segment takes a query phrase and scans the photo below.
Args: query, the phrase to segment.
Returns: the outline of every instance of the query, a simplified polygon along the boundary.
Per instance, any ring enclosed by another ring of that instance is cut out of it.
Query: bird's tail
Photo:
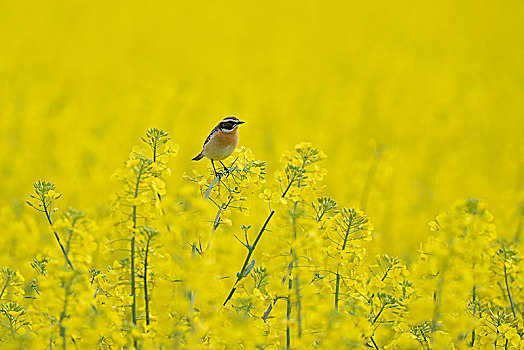
[[[192,159],[193,161],[197,161],[201,160],[204,156],[202,152],[193,158]]]

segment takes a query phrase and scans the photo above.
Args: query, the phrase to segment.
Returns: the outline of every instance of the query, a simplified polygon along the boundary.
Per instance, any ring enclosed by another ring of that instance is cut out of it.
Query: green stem
[[[287,318],[286,331],[286,349],[290,350],[291,346],[291,340],[290,323],[292,307],[291,299],[289,295],[287,301],[286,320]],[[290,291],[292,288],[292,281],[290,278],[288,281],[288,287]]]
[[[445,272],[447,269],[447,265],[445,265],[442,270],[441,273],[440,277],[438,281],[436,291],[435,289],[433,297],[434,303],[434,307],[433,318],[431,322],[431,329],[432,333],[436,332],[438,328],[438,321],[440,317],[440,310],[441,294],[443,289]]]
[[[298,306],[298,318],[299,328],[298,332],[300,338],[301,334],[301,306],[299,290],[297,288]],[[269,305],[262,317],[263,320],[266,321],[273,308],[273,304],[274,305],[278,299],[276,296]],[[296,217],[295,215],[298,202],[295,202],[294,205],[293,218],[293,222],[294,238],[296,239],[297,235],[296,226]],[[292,179],[289,181],[288,185],[281,196],[284,199],[289,190],[296,179],[296,175],[293,175]],[[294,264],[294,259],[290,264],[288,270],[288,276],[291,275]],[[298,180],[297,187],[301,187],[302,176]],[[306,163],[305,159],[303,161],[301,171],[305,169]],[[287,276],[283,278],[282,283],[284,284],[287,278]],[[290,253],[294,255],[292,248]]]
[[[340,277],[341,277],[337,269],[336,277],[336,281],[335,302],[335,309],[338,310],[340,291]],[[346,247],[350,231],[352,224],[353,219],[352,218],[348,224],[345,234],[343,243],[342,247],[342,251],[344,251]]]
[[[289,182],[287,187],[286,188],[281,197],[284,198],[289,190],[296,179],[296,173],[295,173],[292,178]],[[300,171],[302,172],[305,168],[306,164],[306,160],[303,160],[302,165]],[[300,184],[303,177],[303,174],[301,173],[300,177],[298,180],[299,182],[298,187],[300,187]]]
[[[372,324],[375,324],[379,317],[381,315],[385,308],[385,306],[383,305],[378,313],[375,317],[372,322]]]
[[[65,250],[69,253],[71,240],[72,238],[73,232],[74,231],[70,229],[66,230],[68,231],[68,238],[67,238]]]
[[[301,324],[302,316],[302,307],[301,303],[300,284],[300,277],[298,273],[297,273],[295,277],[295,284],[294,282],[297,299],[297,317],[298,333],[298,337],[301,338],[302,334],[302,322]]]
[[[227,302],[231,299],[233,295],[236,290],[236,286],[238,283],[244,276],[245,271],[248,265],[250,259],[261,237],[273,215],[276,212],[271,211],[263,226],[257,236],[252,246],[248,248],[248,253],[244,262],[241,270],[228,296],[224,302],[222,306],[226,306]]]
[[[348,224],[345,234],[344,240],[343,242],[342,251],[344,251],[345,250],[349,235],[353,220],[353,218],[352,217]]]
[[[67,313],[67,309],[69,292],[69,286],[66,286],[65,291],[65,296],[63,309],[61,314],[60,317],[59,323],[60,335],[62,337],[63,345],[63,350],[66,350],[67,346],[66,341],[66,329],[63,325],[63,322],[66,317]]]
[[[154,140],[154,145],[152,145],[153,153],[153,162],[157,163],[156,162],[157,154],[158,140],[160,139],[156,138]],[[171,232],[170,226],[167,222],[166,224],[166,227],[168,232]],[[157,194],[159,200],[162,202],[162,196],[159,194]],[[164,213],[163,206],[161,210],[164,216]]]
[[[3,287],[1,292],[0,293],[0,300],[1,300],[3,295],[9,284],[11,277],[8,276],[5,283],[4,287]]]
[[[68,229],[68,234],[69,232],[68,238],[66,244],[66,252],[69,253],[70,249],[70,244],[72,239],[73,233],[74,235],[74,230],[76,222],[76,219],[74,219],[71,224],[71,229]]]
[[[288,321],[286,327],[287,345],[287,349],[290,349],[291,339],[291,333],[290,324],[292,309],[291,294],[293,290],[293,281],[290,277],[296,262],[296,257],[295,253],[291,247],[290,253],[293,257],[293,259],[289,266],[288,273],[289,273],[288,280],[288,287],[289,295],[287,299],[287,307],[286,316]],[[297,297],[297,308],[298,333],[299,339],[301,336],[301,317],[300,296],[298,274],[295,278],[296,282],[295,285]],[[293,221],[294,235],[294,239],[296,239],[296,219],[295,214],[297,203],[295,201],[295,209],[293,213]]]
[[[150,323],[150,316],[149,303],[148,290],[147,281],[148,255],[149,251],[150,239],[148,238],[146,246],[145,256],[144,263],[144,271],[143,275],[144,285],[144,296],[145,304],[146,320],[146,324],[149,325]]]
[[[426,349],[430,350],[431,348],[429,343],[428,338],[425,333],[423,329],[421,328],[420,327],[420,331],[422,335],[426,346],[425,349]]]
[[[60,326],[60,336],[62,337],[63,345],[63,350],[65,350],[67,349],[66,338],[66,328],[64,326]]]
[[[336,277],[336,283],[335,300],[335,309],[338,310],[339,304],[339,299],[340,281],[340,275],[337,270]]]
[[[70,266],[73,271],[75,270],[68,256],[68,254],[60,240],[60,238],[54,227],[54,225],[50,216],[50,214],[46,204],[45,196],[43,194],[42,198],[42,202],[44,210],[44,212],[47,218],[49,223],[53,230],[53,232],[58,243],[63,253],[65,259],[68,265]]]
[[[516,318],[516,314],[514,305],[510,291],[509,287],[506,264],[504,264],[504,273],[505,281],[507,292],[508,297],[510,302],[511,307],[514,318]]]
[[[473,308],[473,316],[475,316],[475,310],[476,292],[476,287],[474,284],[472,290]],[[473,347],[474,345],[476,333],[474,328],[472,331],[472,334],[470,346]]]
[[[283,193],[281,197],[284,198],[291,187],[294,181],[296,176],[294,175],[290,181],[288,185]]]
[[[380,350],[378,346],[372,336],[371,335],[370,339],[372,342],[376,350]]]
[[[301,304],[300,288],[299,275],[297,271],[295,278],[294,286],[296,291],[297,301],[297,315],[298,335],[299,339],[302,333],[302,329],[301,318],[302,318],[301,311],[302,311]],[[296,241],[297,235],[297,212],[298,202],[294,202],[292,219],[293,231],[293,240]],[[289,274],[290,276],[293,272],[293,270],[297,260],[296,254],[292,248],[290,248],[290,254],[292,255],[293,259],[290,265]],[[300,189],[302,178],[298,179],[297,187]],[[291,287],[292,285],[291,280],[289,277],[290,294],[291,292]]]
[[[136,292],[135,267],[135,247],[136,239],[137,217],[137,206],[133,204],[133,236],[131,240],[131,250],[130,254],[131,262],[131,295],[133,300],[132,303],[132,321],[135,326],[137,323],[137,315]],[[142,169],[138,173],[135,190],[134,197],[136,199],[138,195],[139,187],[142,173]],[[138,349],[138,342],[135,338],[133,342],[135,349]]]
[[[153,162],[156,162],[156,157],[157,147],[157,143],[158,139],[155,138],[154,142],[154,146],[152,147],[153,149]]]
[[[131,285],[132,307],[132,321],[135,326],[137,323],[136,299],[136,295],[135,290],[136,290],[135,271],[135,233],[133,233],[133,236],[131,240]],[[137,341],[138,340],[134,339],[134,347],[137,348]]]

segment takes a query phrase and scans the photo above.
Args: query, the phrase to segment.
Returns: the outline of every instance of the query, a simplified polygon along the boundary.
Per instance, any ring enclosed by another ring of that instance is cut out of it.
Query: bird
[[[228,116],[218,123],[218,124],[210,133],[204,143],[202,151],[191,160],[198,161],[205,157],[211,160],[215,174],[218,175],[215,168],[214,161],[219,161],[226,168],[224,164],[220,161],[231,155],[235,149],[237,144],[238,138],[237,128],[246,122],[244,122],[233,116]]]

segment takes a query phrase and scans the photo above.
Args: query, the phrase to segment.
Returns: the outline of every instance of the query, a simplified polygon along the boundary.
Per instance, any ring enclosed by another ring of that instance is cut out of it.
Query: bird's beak
[[[237,124],[240,124],[238,125],[243,124],[246,122],[242,121],[238,121]]]

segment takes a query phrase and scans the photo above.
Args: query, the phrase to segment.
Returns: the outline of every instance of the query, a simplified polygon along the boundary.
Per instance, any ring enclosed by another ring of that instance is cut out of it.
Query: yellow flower
[[[312,144],[309,142],[302,142],[294,146],[296,151],[303,150],[309,148],[311,148]]]

